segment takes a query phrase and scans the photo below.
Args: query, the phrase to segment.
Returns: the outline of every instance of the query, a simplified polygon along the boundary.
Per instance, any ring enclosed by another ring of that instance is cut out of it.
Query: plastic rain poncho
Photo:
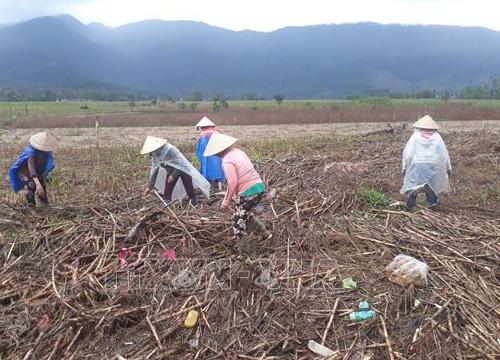
[[[42,174],[38,174],[42,177],[46,179],[55,167],[55,163],[52,156],[52,152],[44,152],[39,150],[35,148],[31,145],[28,145],[20,155],[11,167],[9,171],[9,176],[12,188],[14,192],[19,192],[24,186],[24,184],[19,174],[20,174],[21,169],[28,161],[29,157],[40,157],[45,156],[45,168]]]
[[[451,165],[449,155],[445,144],[440,134],[436,132],[431,133],[427,130],[415,129],[414,133],[408,141],[405,147],[403,155],[403,168],[405,171],[404,183],[400,193],[405,193],[421,185],[428,183],[437,194],[450,191],[449,181],[447,171],[451,169]]]
[[[167,143],[162,147],[152,153],[151,174],[158,168],[158,173],[155,186],[160,192],[164,193],[165,189],[166,175],[166,170],[160,165],[167,165],[180,170],[192,177],[193,185],[195,189],[198,188],[209,198],[210,184],[200,173],[182,154],[175,146]],[[172,200],[181,200],[187,195],[182,182],[179,178],[172,193]]]

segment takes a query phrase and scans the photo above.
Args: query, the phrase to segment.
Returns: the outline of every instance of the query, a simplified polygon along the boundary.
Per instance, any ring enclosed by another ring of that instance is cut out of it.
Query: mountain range
[[[266,96],[282,94],[289,98],[339,97],[369,90],[387,89],[392,91],[409,92],[425,89],[457,89],[465,86],[481,84],[500,74],[500,32],[482,28],[448,26],[390,25],[367,23],[289,27],[271,32],[232,31],[197,22],[149,20],[112,28],[96,23],[86,25],[69,15],[36,18],[25,22],[0,26],[0,83],[28,88],[53,87],[127,89],[180,96],[199,90],[207,95],[219,93],[230,94],[255,93]]]

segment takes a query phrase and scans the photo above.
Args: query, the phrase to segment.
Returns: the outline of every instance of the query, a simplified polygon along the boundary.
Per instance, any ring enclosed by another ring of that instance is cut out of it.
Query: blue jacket
[[[208,143],[211,135],[200,137],[200,138],[197,144],[197,155],[200,162],[201,169],[200,171],[203,176],[209,181],[216,182],[220,182],[224,181],[224,174],[222,168],[222,161],[219,157],[215,156],[204,157],[203,154]]]
[[[42,174],[38,174],[41,178],[46,178],[55,167],[55,164],[51,152],[45,152],[38,150],[31,145],[28,145],[10,168],[9,175],[11,186],[14,192],[18,192],[25,186],[20,176],[20,172],[21,168],[25,165],[30,157],[39,157],[46,156],[45,168]]]

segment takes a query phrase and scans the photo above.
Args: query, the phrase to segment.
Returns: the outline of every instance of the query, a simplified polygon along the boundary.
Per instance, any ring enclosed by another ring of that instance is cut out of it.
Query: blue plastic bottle
[[[368,311],[357,311],[350,314],[349,318],[353,321],[362,321],[372,319],[374,318],[376,314],[375,311],[371,310],[366,310]]]

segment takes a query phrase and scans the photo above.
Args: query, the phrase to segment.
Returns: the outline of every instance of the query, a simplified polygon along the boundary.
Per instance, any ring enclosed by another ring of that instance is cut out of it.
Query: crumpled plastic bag
[[[357,289],[357,283],[350,277],[346,278],[345,277],[342,281],[342,285],[344,289]]]
[[[413,284],[420,287],[425,287],[427,284],[428,266],[427,264],[407,255],[399,254],[393,260],[385,269],[385,273],[390,281],[402,286],[407,286]]]

